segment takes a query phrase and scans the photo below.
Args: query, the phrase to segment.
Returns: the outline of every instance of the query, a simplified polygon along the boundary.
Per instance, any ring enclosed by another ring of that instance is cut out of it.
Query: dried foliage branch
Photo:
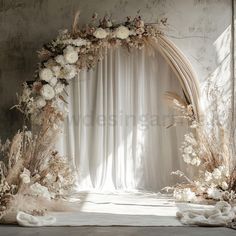
[[[234,157],[231,139],[229,134],[220,126],[216,126],[214,134],[210,134],[206,132],[204,124],[196,120],[191,105],[177,94],[168,92],[165,96],[166,102],[181,114],[175,119],[183,118],[190,121],[191,132],[185,135],[183,143],[180,149],[181,149],[184,162],[192,166],[198,171],[198,175],[193,181],[186,178],[182,172],[179,171],[175,172],[188,180],[186,181],[192,184],[186,188],[186,184],[181,184],[173,188],[175,197],[179,200],[188,201],[194,200],[196,196],[217,200],[221,200],[221,199],[229,201],[236,199],[236,174],[234,162]]]

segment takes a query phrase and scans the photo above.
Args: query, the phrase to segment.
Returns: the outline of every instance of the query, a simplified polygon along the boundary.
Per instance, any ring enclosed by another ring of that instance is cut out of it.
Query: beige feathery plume
[[[167,91],[164,95],[164,98],[167,103],[172,106],[176,106],[177,105],[184,108],[187,108],[188,104],[187,101],[182,98],[177,94],[173,92],[168,91],[168,93]]]
[[[73,35],[76,35],[77,34],[79,30],[78,29],[78,23],[80,15],[80,11],[78,9],[75,15],[72,27],[72,31]]]

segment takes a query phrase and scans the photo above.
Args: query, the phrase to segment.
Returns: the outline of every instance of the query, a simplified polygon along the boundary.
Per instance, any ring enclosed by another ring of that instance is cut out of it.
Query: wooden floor
[[[229,229],[225,228],[213,228],[191,227],[46,227],[32,228],[13,226],[0,226],[0,236],[109,236],[107,235],[116,236],[169,236],[232,236],[236,236],[236,230]]]

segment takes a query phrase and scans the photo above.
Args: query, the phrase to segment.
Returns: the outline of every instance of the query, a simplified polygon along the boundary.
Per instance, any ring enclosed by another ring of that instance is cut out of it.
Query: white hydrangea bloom
[[[65,60],[67,63],[72,64],[76,63],[78,59],[78,54],[76,50],[73,48],[75,47],[73,47],[69,45],[69,46],[66,47],[63,52]]]
[[[105,30],[102,28],[97,28],[93,34],[93,36],[99,39],[103,39],[107,37],[109,33]]]
[[[115,31],[114,33],[117,38],[124,39],[128,38],[130,34],[130,31],[127,27],[123,26],[119,26]]]
[[[40,79],[45,81],[49,82],[53,76],[53,75],[52,71],[48,68],[42,68],[44,69],[40,70],[39,75]]]
[[[54,98],[55,94],[54,89],[48,84],[45,85],[44,84],[40,91],[40,93],[45,100],[52,100],[50,99]]]

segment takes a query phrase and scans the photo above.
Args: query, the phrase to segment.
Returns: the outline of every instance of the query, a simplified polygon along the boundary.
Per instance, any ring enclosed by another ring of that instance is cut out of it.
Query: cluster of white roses
[[[48,83],[44,84],[40,90],[41,97],[39,97],[36,101],[37,104],[39,108],[45,107],[47,99],[48,100],[52,100],[54,97],[62,92],[65,86],[59,79],[60,78],[64,79],[69,80],[73,78],[77,75],[78,71],[75,65],[73,65],[77,62],[78,58],[78,52],[75,47],[69,45],[63,50],[63,55],[59,55],[54,58],[56,60],[50,59],[48,62],[44,64],[45,68],[41,69],[39,72],[39,79]]]
[[[229,171],[227,167],[223,166],[219,166],[219,167],[214,169],[211,173],[207,171],[205,173],[205,183],[209,186],[207,190],[207,192],[208,196],[214,199],[220,199],[223,192],[219,189],[219,186],[222,190],[226,191],[229,187],[227,181],[229,177]]]
[[[65,31],[61,31],[55,41],[52,42],[52,46],[55,48],[59,45],[63,45],[64,48],[62,53],[51,58],[46,62],[43,63],[39,71],[39,80],[36,81],[33,86],[33,90],[37,91],[37,96],[33,98],[30,94],[33,91],[29,91],[28,87],[25,92],[28,94],[26,104],[27,102],[30,114],[34,113],[34,109],[40,109],[47,105],[47,101],[52,100],[60,94],[61,94],[64,89],[65,85],[62,80],[69,80],[77,76],[79,72],[78,66],[75,65],[79,59],[79,52],[84,53],[85,48],[89,47],[92,43],[90,39],[78,37],[73,39],[67,30]],[[141,35],[144,31],[144,22],[140,19],[136,19],[132,29],[126,26],[122,25],[112,28],[112,23],[108,24],[107,23],[105,28],[101,26],[94,29],[92,34],[95,38],[100,39],[104,39],[109,36],[109,38],[126,39],[132,35]]]
[[[211,173],[207,171],[205,173],[205,181],[209,184],[214,187],[216,186],[220,186],[223,190],[227,190],[228,188],[227,180],[229,176],[229,171],[227,167],[223,166],[219,166],[219,167],[214,169]]]
[[[74,64],[75,64],[78,59],[78,55],[77,48],[69,45],[63,50],[63,55],[57,55],[54,59],[50,59],[44,64],[44,68],[40,69],[39,74],[39,80],[35,81],[32,89],[25,84],[22,95],[19,98],[19,102],[22,103],[27,104],[28,112],[29,114],[33,114],[36,109],[40,109],[44,107],[47,103],[47,101],[51,100],[56,97],[62,93],[65,87],[65,83],[61,79],[69,80],[73,78],[78,74],[78,70]],[[35,97],[32,96],[32,92],[34,92],[37,91],[37,96]]]
[[[187,202],[192,202],[196,201],[196,196],[194,192],[189,188],[186,188],[182,189],[176,189],[175,188],[174,193],[173,195],[176,201]]]
[[[29,189],[30,191],[30,195],[38,197],[42,197],[46,198],[50,200],[52,196],[51,195],[47,187],[41,185],[40,183],[36,182],[34,184],[30,185]],[[23,172],[20,175],[20,177],[22,184],[30,184],[31,180],[30,175],[31,174],[29,170],[25,168],[24,168]]]
[[[227,167],[223,166],[216,167],[212,172],[206,171],[203,173],[203,177],[201,180],[197,181],[194,182],[196,187],[199,192],[207,193],[208,197],[216,200],[220,200],[222,197],[224,193],[224,191],[227,191],[229,187],[227,182],[228,182],[229,175],[229,171]]]
[[[180,149],[182,151],[183,155],[182,154],[183,158],[184,162],[185,162],[188,164],[195,166],[199,166],[201,163],[201,161],[198,155],[199,153],[198,148],[198,144],[195,138],[194,137],[193,133],[189,133],[184,136],[184,141]]]
[[[135,31],[131,30],[129,30],[129,28],[125,26],[121,25],[113,31],[111,31],[108,29],[104,29],[100,27],[95,30],[93,34],[93,36],[99,39],[103,39],[107,37],[108,36],[115,38],[121,39],[125,39],[129,37],[131,35],[135,35]]]

